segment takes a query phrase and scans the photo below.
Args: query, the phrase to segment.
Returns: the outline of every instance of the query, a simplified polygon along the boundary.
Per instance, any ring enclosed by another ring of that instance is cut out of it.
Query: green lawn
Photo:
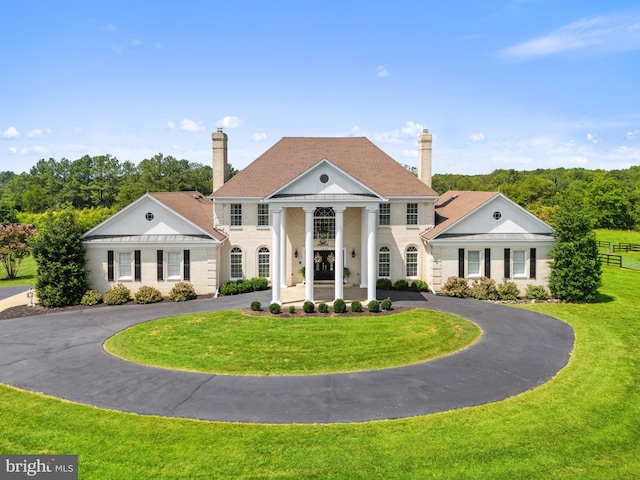
[[[36,276],[36,270],[37,266],[33,256],[29,256],[24,258],[18,271],[18,276],[13,279],[6,279],[6,272],[3,267],[0,267],[0,288],[18,286],[35,286]]]
[[[215,423],[141,416],[92,408],[0,386],[0,453],[79,453],[81,479],[267,478],[422,479],[428,478],[475,479],[640,479],[640,321],[638,313],[640,273],[609,267],[605,271],[600,303],[579,305],[541,304],[526,307],[556,316],[572,325],[576,333],[576,345],[569,364],[553,380],[534,390],[494,404],[415,418],[357,424],[276,426]]]
[[[114,336],[106,342],[105,348],[114,355],[142,364],[202,372],[241,375],[291,375],[329,373],[376,369],[419,362],[441,356],[469,345],[479,337],[480,329],[475,325],[459,317],[422,308],[389,315],[352,317],[304,316],[291,318],[280,316],[249,316],[236,311],[212,312],[171,317],[136,325]]]

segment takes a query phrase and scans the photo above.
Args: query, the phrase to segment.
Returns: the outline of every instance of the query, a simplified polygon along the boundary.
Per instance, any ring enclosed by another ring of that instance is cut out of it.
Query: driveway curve
[[[456,314],[482,327],[483,335],[470,347],[445,357],[418,364],[375,371],[307,376],[235,376],[182,372],[138,365],[113,357],[103,350],[103,342],[115,333],[132,325],[157,318],[188,313],[246,307],[254,299],[268,304],[270,291],[246,295],[168,304],[105,307],[0,321],[0,382],[72,401],[104,408],[147,415],[190,418],[213,421],[267,423],[271,424],[355,422],[410,417],[495,402],[534,388],[546,382],[567,364],[574,344],[574,330],[564,322],[535,312],[468,299],[458,299],[420,294],[416,300],[395,301],[394,305],[423,307]]]

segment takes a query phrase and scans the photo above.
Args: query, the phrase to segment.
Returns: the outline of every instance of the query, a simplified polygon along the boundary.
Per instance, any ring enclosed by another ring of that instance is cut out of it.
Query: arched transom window
[[[314,217],[314,239],[318,240],[320,244],[326,244],[328,240],[335,239],[335,213],[332,207],[320,207],[315,210]]]
[[[270,278],[270,250],[266,247],[261,247],[258,251],[258,277]]]
[[[232,247],[230,254],[230,276],[231,280],[237,280],[243,278],[243,254],[242,250],[238,247]]]
[[[384,246],[379,249],[378,258],[378,277],[383,278],[390,278],[390,248]]]
[[[418,277],[418,252],[417,247],[413,246],[409,246],[406,251],[406,277]]]

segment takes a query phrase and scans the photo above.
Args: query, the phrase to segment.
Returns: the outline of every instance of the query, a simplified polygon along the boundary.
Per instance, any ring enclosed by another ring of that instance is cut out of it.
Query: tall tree
[[[598,249],[592,221],[585,212],[585,206],[581,196],[570,191],[563,197],[553,221],[555,242],[551,252],[549,287],[553,296],[561,300],[572,302],[583,301],[592,302],[597,299],[598,290],[601,285],[602,270],[600,261],[598,257]]]

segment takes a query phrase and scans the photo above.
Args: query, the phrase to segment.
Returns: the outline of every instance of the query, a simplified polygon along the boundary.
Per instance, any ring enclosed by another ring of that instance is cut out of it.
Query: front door
[[[314,280],[319,281],[331,281],[335,280],[335,252],[327,250],[320,250],[318,251],[314,251]]]

